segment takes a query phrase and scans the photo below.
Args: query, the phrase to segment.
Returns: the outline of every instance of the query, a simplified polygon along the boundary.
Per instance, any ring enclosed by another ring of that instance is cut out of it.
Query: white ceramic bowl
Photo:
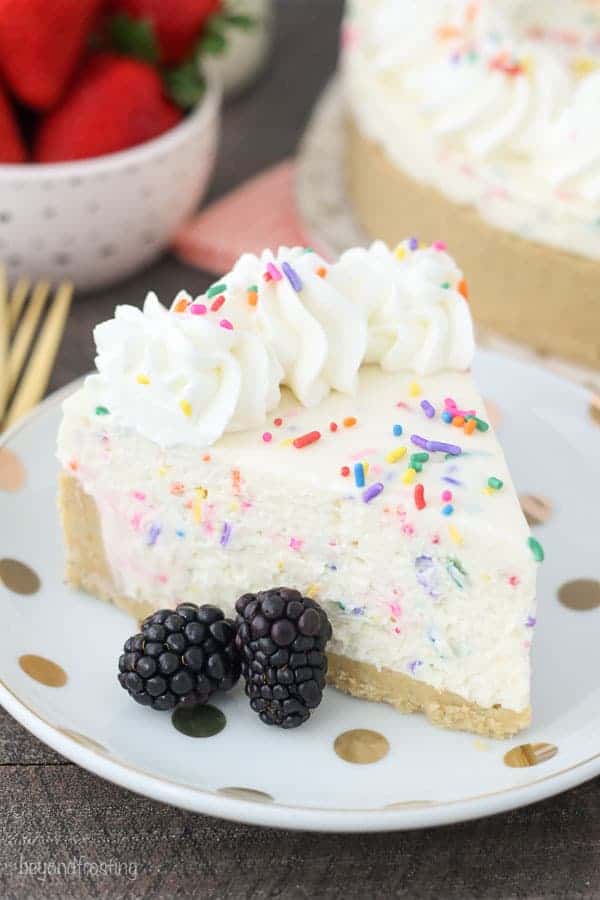
[[[220,90],[211,85],[199,106],[176,127],[157,138],[125,151],[92,159],[65,163],[33,165],[0,165],[0,256],[6,263],[11,280],[22,273],[58,280],[69,276],[80,290],[105,286],[129,275],[160,254],[181,224],[197,207],[204,194],[214,167],[219,129]]]

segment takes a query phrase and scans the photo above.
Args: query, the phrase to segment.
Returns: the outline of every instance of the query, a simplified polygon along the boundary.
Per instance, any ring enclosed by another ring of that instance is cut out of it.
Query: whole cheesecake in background
[[[428,242],[442,233],[469,274],[475,319],[498,332],[544,351],[600,368],[600,5],[586,0],[480,0],[353,0],[348,6],[343,31],[342,74],[348,113],[348,187],[358,217],[371,236],[391,241],[410,230]]]
[[[464,278],[440,241],[427,248],[407,239],[392,252],[383,244],[348,251],[333,265],[301,248],[245,256],[201,298],[179,293],[168,311],[151,293],[143,308],[118,307],[114,319],[96,327],[97,370],[66,402],[57,451],[62,465],[60,504],[66,544],[67,581],[140,617],[184,601],[218,604],[230,614],[238,596],[284,584],[321,602],[334,628],[328,663],[330,683],[357,696],[389,702],[404,712],[422,710],[437,724],[499,737],[513,734],[530,722],[530,646],[535,617],[535,581],[542,548],[530,537],[504,458],[470,373],[474,344]]]

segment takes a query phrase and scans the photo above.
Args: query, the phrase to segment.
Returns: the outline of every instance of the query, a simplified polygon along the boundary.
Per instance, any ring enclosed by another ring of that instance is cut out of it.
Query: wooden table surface
[[[536,806],[482,821],[420,832],[376,835],[323,835],[276,831],[228,823],[173,809],[137,796],[89,774],[45,748],[0,709],[0,898],[170,898],[174,897],[245,898],[349,898],[561,898],[600,897],[600,779]],[[211,194],[212,198],[294,151],[312,106],[335,63],[341,0],[281,0],[278,9],[277,43],[270,70],[252,92],[226,109],[222,151]],[[97,321],[109,317],[116,302],[140,303],[150,287],[168,299],[182,286],[196,293],[208,286],[210,275],[185,267],[169,256],[119,288],[77,298],[50,389],[58,388],[91,368],[93,356],[91,329]],[[32,862],[58,863],[74,860],[107,864],[115,860],[132,864],[138,876],[130,879],[108,875],[37,878],[23,873]]]

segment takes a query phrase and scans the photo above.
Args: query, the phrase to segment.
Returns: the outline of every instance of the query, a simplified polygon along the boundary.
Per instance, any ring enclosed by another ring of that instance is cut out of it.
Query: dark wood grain
[[[268,900],[418,898],[600,898],[600,779],[539,805],[475,823],[404,834],[368,835],[321,835],[274,831],[222,822],[172,809],[122,790],[75,767],[39,743],[0,710],[0,898],[160,898],[189,897]],[[269,72],[249,95],[238,100],[226,110],[222,152],[211,193],[214,198],[264,167],[293,152],[315,99],[335,64],[340,0],[282,0],[279,7],[277,45]],[[117,289],[77,297],[51,386],[54,390],[91,368],[93,357],[91,330],[96,322],[110,315],[116,302],[140,303],[149,287],[169,298],[180,286],[198,292],[208,284],[210,275],[187,267],[168,256]],[[72,861],[132,866],[138,877],[75,875],[43,878],[19,872],[36,863],[47,865]]]

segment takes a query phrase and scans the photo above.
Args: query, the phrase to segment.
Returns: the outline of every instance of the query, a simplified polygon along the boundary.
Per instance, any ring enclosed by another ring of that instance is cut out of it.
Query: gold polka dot
[[[76,731],[66,728],[60,727],[58,731],[85,748],[104,755],[108,754],[108,750],[102,745],[96,741]]]
[[[558,595],[560,602],[565,606],[571,609],[579,611],[586,611],[600,607],[600,581],[589,579],[577,579],[564,584],[559,588]]]
[[[522,510],[530,527],[537,526],[544,524],[550,519],[553,510],[551,501],[547,498],[540,496],[528,494],[520,494],[519,498]]]
[[[259,803],[273,803],[273,797],[269,794],[265,792],[253,789],[241,787],[225,787],[217,790],[217,793],[223,795],[234,798]]]
[[[502,414],[498,405],[493,401],[488,399],[484,399],[484,404],[487,415],[487,419],[494,430],[498,429],[502,420]]]
[[[26,479],[26,472],[24,467],[20,460],[12,451],[5,447],[0,447],[0,491],[11,492],[16,492],[22,488]]]
[[[589,410],[589,414],[591,419],[595,424],[600,426],[600,395],[594,395],[590,401]]]
[[[334,749],[338,756],[348,762],[358,764],[369,764],[377,762],[386,756],[390,748],[389,741],[381,734],[372,730],[362,729],[353,729],[340,734],[334,742]]]
[[[6,558],[0,560],[0,582],[4,584],[9,590],[22,595],[29,595],[37,592],[40,587],[40,580],[37,574],[26,564],[14,559]]]
[[[61,666],[46,658],[35,655],[24,655],[19,658],[19,664],[22,670],[34,680],[48,687],[63,687],[67,682],[68,678],[66,673]]]
[[[514,748],[505,754],[504,759],[505,764],[510,767],[515,768],[529,767],[541,764],[553,758],[558,753],[558,749],[556,745],[548,743],[523,744]]]

